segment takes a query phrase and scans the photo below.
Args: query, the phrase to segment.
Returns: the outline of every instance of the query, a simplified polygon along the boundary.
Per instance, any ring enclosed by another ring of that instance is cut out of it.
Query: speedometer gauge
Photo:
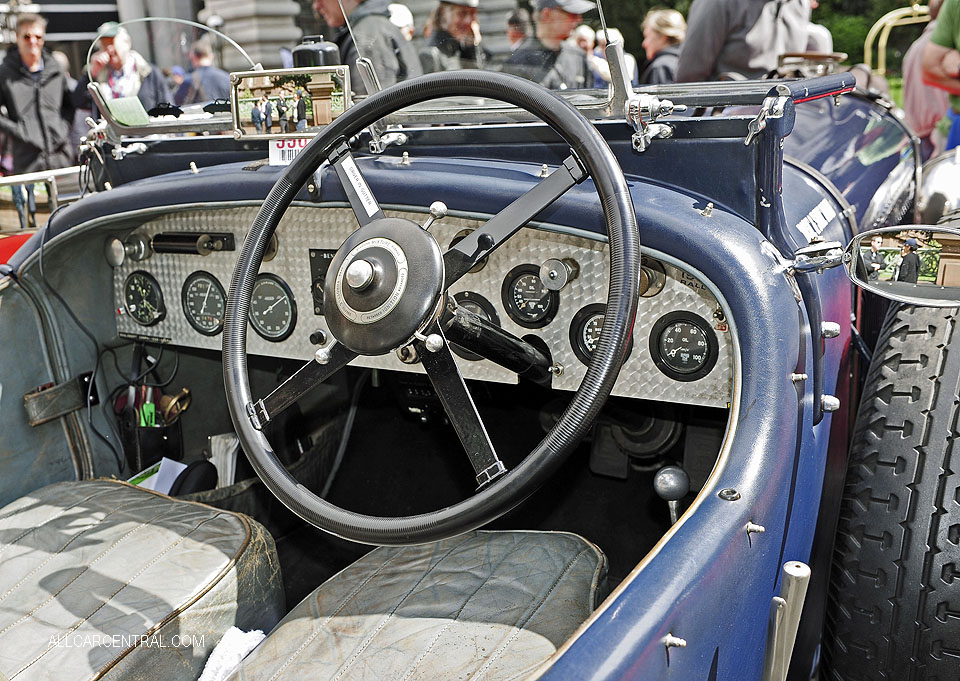
[[[670,313],[660,318],[654,325],[650,335],[650,353],[657,367],[666,375],[676,380],[687,382],[697,380],[707,375],[715,366],[718,355],[718,343],[716,335],[709,324],[702,318],[695,314],[684,311]]]
[[[203,335],[212,336],[222,332],[226,297],[223,287],[213,274],[203,271],[196,271],[187,277],[181,291],[181,299],[183,310],[187,320],[194,329]]]
[[[523,264],[512,269],[505,278],[501,288],[502,303],[509,317],[520,326],[532,329],[542,328],[552,321],[559,308],[559,292],[546,289],[539,276],[540,267],[532,264]]]
[[[150,326],[162,320],[166,314],[161,287],[155,278],[147,272],[139,270],[130,274],[126,279],[123,286],[123,300],[126,311],[139,325]]]
[[[288,338],[295,328],[297,311],[293,293],[287,284],[278,276],[271,274],[261,274],[257,278],[253,288],[249,316],[249,320],[254,330],[263,338],[272,342],[278,342]]]

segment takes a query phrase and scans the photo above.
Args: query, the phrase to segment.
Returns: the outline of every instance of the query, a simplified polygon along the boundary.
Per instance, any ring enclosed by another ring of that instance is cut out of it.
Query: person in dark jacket
[[[313,6],[331,28],[338,32],[331,39],[338,45],[341,63],[349,66],[350,72],[351,88],[355,94],[368,94],[366,86],[356,65],[358,57],[369,59],[374,67],[381,87],[386,88],[402,80],[422,75],[420,62],[412,42],[406,40],[397,27],[389,21],[389,0],[341,0],[314,0]],[[346,17],[349,17],[353,37],[346,28]]]
[[[902,249],[902,259],[897,277],[898,281],[917,284],[920,266],[920,259],[916,252],[919,244],[915,238],[911,237],[904,242]]]
[[[33,14],[19,15],[16,34],[17,44],[8,50],[0,67],[0,103],[6,114],[0,114],[0,129],[11,141],[14,173],[18,174],[68,167],[74,163],[75,151],[70,148],[69,135],[74,112],[68,78],[50,52],[44,48],[46,21],[43,17]],[[30,222],[34,223],[35,204],[33,194],[33,185],[27,185],[27,198]],[[27,216],[20,214],[21,229],[27,226]],[[21,191],[19,185],[12,190]]]
[[[102,84],[100,89],[106,98],[137,97],[147,112],[163,103],[173,103],[173,98],[160,68],[150,63],[141,55],[132,48],[132,41],[128,32],[116,22],[105,22],[98,30],[99,51],[92,56],[89,66],[89,73],[80,79],[77,92],[86,94],[86,86],[91,80]]]
[[[425,73],[471,68],[476,69],[486,68],[491,58],[490,52],[484,49],[477,19],[477,11],[479,0],[442,0],[433,15],[433,24],[430,28],[429,36],[420,52],[421,64]]]
[[[510,56],[503,65],[503,72],[523,77],[538,83],[549,89],[582,89],[592,84],[592,77],[587,62],[586,54],[578,46],[566,44],[567,40],[582,20],[582,14],[596,8],[596,4],[590,0],[535,0],[535,36],[527,38]]]
[[[227,72],[213,65],[214,57],[214,52],[207,39],[201,38],[193,43],[190,50],[189,56],[193,69],[190,74],[186,75],[174,95],[174,101],[178,104],[186,105],[211,102],[219,99],[230,99],[230,89],[229,76]]]
[[[295,95],[295,108],[296,118],[295,127],[297,131],[305,131],[307,126],[306,113],[306,103],[303,97],[302,91],[298,90]]]
[[[642,24],[643,39],[642,46],[646,55],[647,63],[640,78],[640,84],[662,84],[675,82],[681,47],[686,31],[686,25],[681,13],[669,8],[649,11]]]

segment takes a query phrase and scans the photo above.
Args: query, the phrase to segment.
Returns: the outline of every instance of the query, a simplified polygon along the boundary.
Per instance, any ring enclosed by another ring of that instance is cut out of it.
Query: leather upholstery
[[[522,678],[534,670],[554,652],[589,615],[606,571],[605,558],[599,549],[576,535],[561,533],[519,532],[473,532],[449,540],[421,546],[376,549],[333,577],[302,601],[246,659],[230,681],[251,680],[352,679],[475,679],[494,680]]]
[[[270,629],[283,613],[283,591],[273,539],[260,525],[246,517],[199,504],[180,501],[123,483],[102,480],[54,484],[36,491],[0,509],[0,677],[18,681],[33,679],[196,679],[209,653],[230,626]]]

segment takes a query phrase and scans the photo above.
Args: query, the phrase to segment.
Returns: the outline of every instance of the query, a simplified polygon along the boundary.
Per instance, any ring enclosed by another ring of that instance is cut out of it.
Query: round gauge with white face
[[[215,276],[205,271],[196,271],[186,278],[181,291],[181,299],[183,310],[187,320],[194,329],[203,335],[214,336],[222,332],[226,300],[226,295],[222,286]]]
[[[294,296],[289,286],[278,276],[267,273],[258,275],[253,288],[250,306],[249,319],[251,325],[258,335],[271,342],[279,342],[290,336],[296,326],[297,312]]]
[[[139,324],[145,326],[151,326],[162,320],[166,314],[161,287],[155,278],[145,271],[139,270],[130,274],[123,283],[123,302],[126,312]]]

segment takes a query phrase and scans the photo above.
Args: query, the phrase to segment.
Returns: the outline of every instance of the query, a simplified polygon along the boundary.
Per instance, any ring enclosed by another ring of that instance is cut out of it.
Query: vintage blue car
[[[196,678],[230,627],[267,632],[231,679],[802,679],[956,678],[960,645],[960,486],[952,456],[960,375],[952,265],[960,231],[911,224],[919,192],[917,142],[889,104],[845,75],[633,89],[555,94],[515,77],[480,71],[427,75],[350,104],[341,71],[310,69],[313,124],[305,137],[264,138],[245,130],[245,94],[293,82],[289,73],[236,75],[231,112],[189,113],[170,126],[236,129],[236,136],[146,137],[152,128],[110,114],[87,143],[89,194],[60,210],[0,271],[0,678]],[[891,279],[900,243],[920,243],[920,282]],[[217,661],[228,671],[251,646],[240,645]],[[881,236],[877,267],[868,250],[873,236]],[[887,299],[935,306],[887,306]]]

